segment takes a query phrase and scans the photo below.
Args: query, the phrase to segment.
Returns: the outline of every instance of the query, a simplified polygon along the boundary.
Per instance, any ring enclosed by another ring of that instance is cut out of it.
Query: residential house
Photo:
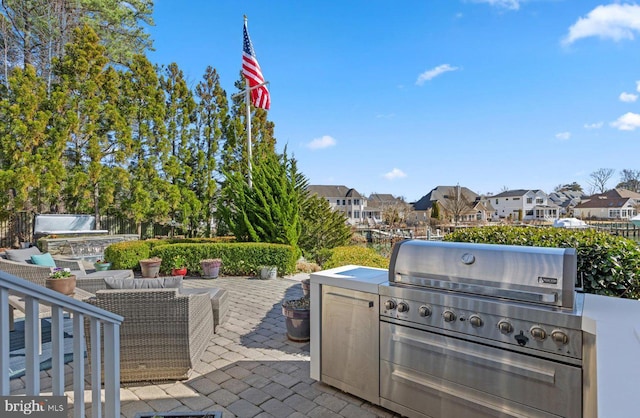
[[[574,217],[574,208],[584,200],[585,194],[581,191],[565,190],[563,191],[558,191],[550,193],[548,196],[549,201],[558,206],[559,206],[559,217]]]
[[[372,211],[367,209],[367,199],[356,190],[342,185],[308,185],[307,190],[312,194],[316,194],[326,199],[334,210],[343,212],[346,217],[348,222],[353,225],[361,223],[374,222],[376,223],[381,221],[380,212]]]
[[[431,218],[434,205],[438,203],[438,208],[440,212],[440,218],[449,221],[455,221],[455,216],[459,222],[482,222],[487,220],[491,216],[492,210],[480,196],[466,187],[457,186],[438,186],[413,204],[414,213],[417,221],[426,221]]]
[[[517,221],[548,220],[557,219],[559,214],[559,206],[550,201],[547,194],[541,190],[532,190],[519,189],[515,190],[510,190],[491,196],[490,200],[494,209],[493,220],[505,219]]]
[[[379,219],[385,222],[385,213],[393,210],[398,221],[406,222],[411,208],[401,197],[395,197],[390,194],[384,194],[372,193],[367,200],[367,208],[365,211],[365,216],[369,219]]]
[[[626,189],[613,189],[604,193],[593,195],[588,197],[574,208],[574,215],[579,218],[584,219],[598,219],[605,220],[628,219],[637,215],[640,204],[640,194]]]

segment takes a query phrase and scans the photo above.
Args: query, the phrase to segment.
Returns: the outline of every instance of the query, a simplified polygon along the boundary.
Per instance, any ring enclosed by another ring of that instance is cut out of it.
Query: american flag
[[[254,88],[265,81],[254,51],[253,46],[249,37],[246,20],[245,21],[243,31],[243,41],[242,74],[248,81],[251,92],[252,104],[256,107],[266,109],[270,109],[270,96],[266,85]]]

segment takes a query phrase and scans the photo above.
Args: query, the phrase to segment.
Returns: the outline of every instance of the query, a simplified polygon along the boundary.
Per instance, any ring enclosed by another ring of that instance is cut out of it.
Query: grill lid
[[[572,309],[574,304],[574,287],[576,280],[577,258],[575,249],[448,242],[412,240],[406,240],[395,244],[391,257],[389,272],[389,282],[447,291],[464,293]]]

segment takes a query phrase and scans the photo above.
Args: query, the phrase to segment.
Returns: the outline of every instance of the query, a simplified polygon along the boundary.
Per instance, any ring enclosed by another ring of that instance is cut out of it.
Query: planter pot
[[[201,261],[202,275],[203,278],[212,279],[216,279],[219,275],[220,264],[219,262],[215,262]]]
[[[269,279],[275,279],[277,276],[277,267],[272,266],[268,266],[266,267],[262,267],[260,271],[260,278],[264,280]]]
[[[285,302],[282,306],[282,312],[285,317],[285,321],[287,330],[287,338],[295,342],[305,342],[310,340],[310,309],[299,309],[287,307]]]
[[[309,297],[310,295],[310,279],[305,279],[301,281],[301,284],[303,292],[304,297]]]
[[[175,268],[171,270],[171,275],[174,276],[186,276],[187,272],[187,268]]]
[[[94,263],[94,267],[96,270],[97,271],[106,271],[110,269],[111,265],[111,263]]]
[[[146,260],[140,260],[139,263],[141,267],[142,273],[142,278],[154,278],[159,276],[159,273],[162,259],[148,259]]]
[[[45,282],[46,287],[66,295],[73,295],[75,290],[76,284],[76,275],[71,276],[66,278],[57,278],[55,279],[51,278],[47,278]]]

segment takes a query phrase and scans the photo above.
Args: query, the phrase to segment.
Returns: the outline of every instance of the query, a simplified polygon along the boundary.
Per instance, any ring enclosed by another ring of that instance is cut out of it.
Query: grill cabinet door
[[[321,362],[321,378],[323,382],[377,404],[379,403],[379,321],[378,296],[374,294],[339,288],[331,286],[322,286]]]

